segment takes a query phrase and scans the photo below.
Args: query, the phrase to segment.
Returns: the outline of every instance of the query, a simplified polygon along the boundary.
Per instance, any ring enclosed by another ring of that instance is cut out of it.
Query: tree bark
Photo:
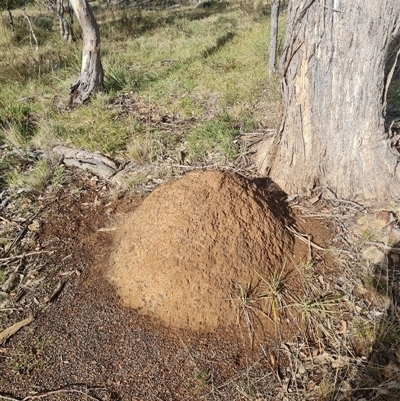
[[[341,198],[359,200],[383,200],[400,196],[399,156],[384,126],[385,102],[385,88],[388,83],[385,68],[388,50],[400,17],[400,0],[323,0],[291,0],[288,9],[288,21],[282,65],[283,116],[280,127],[271,147],[265,145],[258,154],[259,167],[265,173],[269,173],[271,178],[289,194],[304,193],[318,186],[327,187]]]
[[[36,53],[39,49],[39,44],[33,28],[33,26],[30,18],[27,14],[25,10],[25,8],[23,8],[22,11],[23,11],[23,15],[27,22],[30,32],[30,42],[31,48],[33,45],[33,40],[35,43],[35,47]]]
[[[64,16],[64,4],[63,0],[57,0],[56,9],[57,15],[59,20],[60,28],[60,35],[62,39],[68,41],[68,42],[72,42],[73,38],[72,32],[72,28],[70,24],[66,18]]]
[[[91,9],[90,8],[87,0],[69,0],[83,32],[83,44],[82,67],[80,76],[76,83],[70,88],[70,106],[81,104],[88,100],[92,93],[101,89],[103,84],[103,70],[100,57],[100,38],[99,29]]]
[[[11,31],[12,38],[13,37],[15,37],[15,30],[13,17],[10,6],[9,8],[8,6],[7,10],[8,14],[8,18],[6,17],[10,25]]]
[[[277,48],[278,26],[279,10],[280,0],[273,0],[271,7],[271,25],[270,34],[269,57],[269,75],[271,76],[276,70],[276,54]]]

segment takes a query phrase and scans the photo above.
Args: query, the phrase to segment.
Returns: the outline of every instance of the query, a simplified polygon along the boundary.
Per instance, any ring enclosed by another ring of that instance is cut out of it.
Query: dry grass
[[[4,15],[1,20],[0,33],[0,48],[4,56],[0,62],[0,136],[10,143],[11,136],[26,147],[48,148],[59,143],[101,152],[123,161],[132,159],[144,165],[172,159],[175,163],[230,162],[239,155],[232,143],[235,135],[247,130],[254,131],[261,120],[276,124],[279,108],[278,82],[267,77],[267,52],[269,19],[265,12],[268,7],[264,1],[257,5],[233,2],[229,5],[222,3],[209,8],[199,9],[189,6],[168,10],[148,10],[105,8],[94,4],[94,11],[99,22],[102,42],[102,60],[105,71],[105,93],[95,96],[88,105],[71,110],[66,109],[69,87],[79,75],[81,51],[80,32],[76,28],[77,42],[65,44],[59,37],[57,17],[44,9],[28,8],[39,44],[37,53],[30,45],[28,27],[19,12],[15,11],[16,36],[12,37]],[[128,108],[118,102],[121,96],[130,97],[131,103]],[[178,135],[170,134],[174,124],[184,120],[186,126],[174,128]],[[173,122],[167,125],[162,122],[167,119]]]
[[[26,24],[22,18],[16,17],[16,37],[12,38],[5,19],[1,18],[0,33],[0,161],[0,185],[16,198],[17,190],[32,191],[63,183],[64,171],[53,161],[38,161],[31,157],[35,149],[46,150],[58,142],[105,153],[123,161],[132,160],[144,168],[126,179],[124,189],[142,188],[153,178],[168,180],[173,174],[171,165],[182,164],[185,168],[210,162],[229,163],[241,152],[231,144],[236,135],[258,129],[262,122],[272,128],[277,121],[280,104],[278,82],[267,77],[266,60],[269,26],[264,3],[241,1],[222,9],[200,10],[188,7],[170,11],[106,10],[99,8],[95,11],[101,27],[103,64],[106,72],[105,92],[95,96],[87,106],[69,110],[65,108],[69,87],[79,74],[81,50],[79,40],[69,45],[59,40],[56,17],[47,12],[30,10],[39,43],[38,53],[30,45]],[[296,330],[296,336],[263,353],[260,360],[250,362],[247,370],[226,385],[234,388],[239,399],[312,400],[345,400],[358,399],[397,400],[399,391],[400,341],[396,263],[375,266],[361,260],[361,248],[366,241],[377,240],[376,232],[365,231],[330,253],[335,269],[329,271],[315,259],[299,268],[305,278],[297,297],[292,296],[293,275],[284,267],[269,278],[257,273],[257,282],[238,285],[230,300],[240,323],[244,324],[252,344],[261,318],[275,325],[278,341],[283,323],[289,321]],[[193,378],[203,387],[210,386],[210,372],[197,370]],[[0,284],[6,280],[5,269],[0,269]],[[392,97],[398,96],[398,89],[391,88]],[[217,388],[223,399],[224,385]]]

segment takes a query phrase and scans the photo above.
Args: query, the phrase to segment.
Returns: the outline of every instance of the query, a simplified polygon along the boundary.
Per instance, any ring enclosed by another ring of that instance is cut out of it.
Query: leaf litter
[[[267,335],[251,346],[244,326],[217,327],[207,332],[160,323],[159,317],[141,313],[122,304],[120,296],[105,278],[104,266],[115,247],[116,232],[143,202],[143,195],[116,192],[108,183],[72,169],[66,185],[39,193],[4,192],[8,200],[2,209],[0,237],[8,239],[1,244],[2,282],[0,325],[3,331],[34,316],[35,320],[6,337],[0,353],[0,393],[3,399],[7,394],[22,399],[32,393],[74,399],[85,395],[104,400],[131,398],[141,400],[178,399],[288,399],[384,399],[397,391],[399,356],[396,346],[399,341],[397,302],[397,255],[388,252],[387,264],[379,267],[361,259],[361,250],[370,237],[363,238],[359,230],[352,231],[355,220],[367,213],[373,215],[373,205],[365,206],[327,198],[318,193],[297,197],[289,204],[291,225],[302,238],[295,241],[291,256],[302,282],[294,283],[293,292],[285,305],[279,307],[279,316]],[[280,201],[286,199],[264,180],[262,186]],[[397,221],[391,221],[391,231],[383,234],[393,237],[397,229]],[[299,305],[307,304],[310,310],[299,310]],[[332,304],[323,304],[324,298],[335,300]],[[295,253],[304,257],[294,261]],[[391,216],[398,216],[393,209]]]

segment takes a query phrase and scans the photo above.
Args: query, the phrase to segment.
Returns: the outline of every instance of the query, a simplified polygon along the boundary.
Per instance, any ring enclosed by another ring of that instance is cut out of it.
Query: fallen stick
[[[44,253],[48,253],[50,254],[54,252],[52,251],[34,251],[36,252],[32,252],[24,254],[13,256],[12,256],[5,258],[0,258],[0,262],[5,262],[13,260],[20,259],[30,256],[36,255]]]
[[[26,401],[30,400],[39,399],[52,395],[63,393],[75,393],[79,394],[84,395],[86,399],[95,400],[93,401],[97,401],[101,400],[97,397],[91,396],[85,391],[80,390],[76,389],[58,389],[60,390],[55,390],[31,396],[24,397],[22,401]],[[104,388],[90,388],[87,390],[99,389],[104,390]]]
[[[310,240],[305,238],[303,235],[296,231],[293,227],[287,226],[285,226],[288,230],[294,234],[297,238],[309,245],[321,251],[327,251],[327,249],[320,246],[316,244]]]
[[[12,336],[23,327],[29,324],[34,320],[33,316],[31,316],[11,326],[4,330],[0,333],[0,344],[2,344]]]
[[[369,241],[367,241],[363,242],[367,245],[373,245],[379,248],[381,248],[385,251],[399,254],[400,252],[400,248],[396,247],[392,247],[385,244],[381,242]]]
[[[80,394],[85,396],[85,398],[90,399],[95,401],[99,401],[101,400],[97,397],[91,396],[86,392],[90,390],[106,390],[105,388],[99,387],[94,387],[92,388],[88,388],[87,391],[77,390],[79,389],[63,389],[53,390],[34,395],[25,397],[26,398],[16,398],[0,394],[0,399],[12,401],[25,401],[44,398],[52,395],[64,393],[75,393]]]

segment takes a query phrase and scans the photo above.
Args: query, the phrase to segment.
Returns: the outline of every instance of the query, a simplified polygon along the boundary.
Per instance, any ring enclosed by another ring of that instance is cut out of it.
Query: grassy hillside
[[[14,38],[4,14],[0,31],[0,48],[3,55],[0,66],[0,141],[22,149],[45,149],[59,143],[104,153],[121,161],[129,159],[142,163],[147,163],[169,159],[182,163],[182,154],[187,164],[211,158],[220,162],[234,160],[243,149],[233,146],[232,140],[237,134],[267,127],[274,128],[278,119],[279,103],[278,81],[267,74],[267,56],[269,33],[268,4],[249,2],[219,2],[207,8],[196,8],[190,5],[168,10],[142,10],[135,8],[120,8],[91,3],[100,26],[102,60],[105,71],[105,91],[95,96],[89,104],[70,110],[67,106],[69,87],[79,76],[81,55],[81,32],[75,21],[74,29],[76,41],[68,44],[60,39],[57,17],[45,9],[32,8],[28,10],[39,45],[38,51],[32,46],[28,26],[20,11],[14,11],[15,31]],[[15,180],[15,171],[9,171],[3,181]]]

